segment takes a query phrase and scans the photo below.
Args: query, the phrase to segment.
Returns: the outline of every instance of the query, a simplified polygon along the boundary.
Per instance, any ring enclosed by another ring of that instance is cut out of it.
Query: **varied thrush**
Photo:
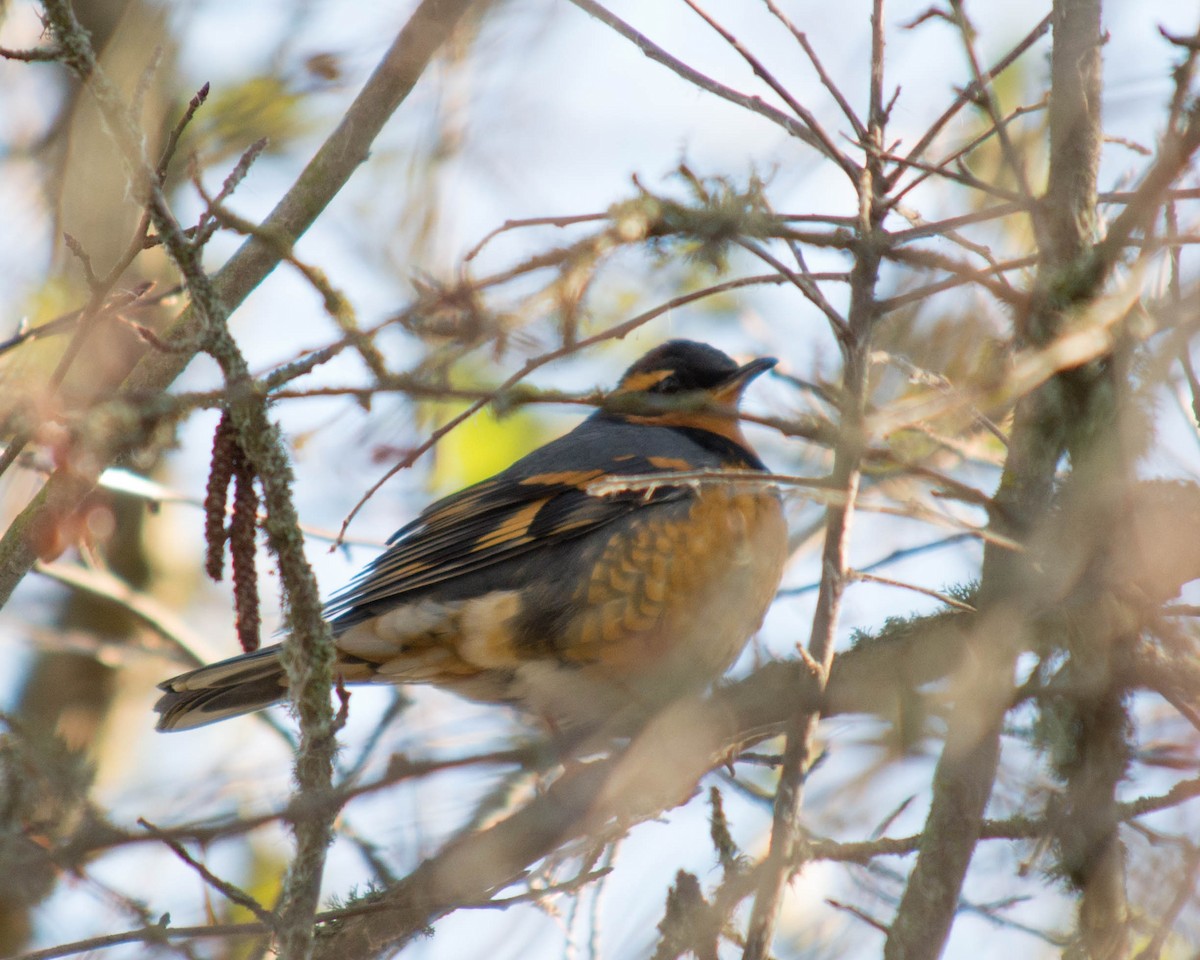
[[[671,477],[681,471],[765,471],[740,431],[735,408],[748,383],[777,363],[768,357],[739,365],[715,347],[675,339],[652,350],[630,367],[605,405],[569,433],[522,458],[501,473],[433,504],[391,538],[388,548],[326,605],[337,649],[335,671],[346,682],[431,683],[478,702],[514,704],[562,735],[598,730],[626,735],[671,700],[703,690],[726,671],[761,622],[777,588],[786,554],[786,527],[778,494],[766,485]],[[159,730],[187,729],[266,707],[287,696],[279,645],[188,672],[161,683]],[[663,473],[664,481],[605,494],[591,489],[598,480]]]

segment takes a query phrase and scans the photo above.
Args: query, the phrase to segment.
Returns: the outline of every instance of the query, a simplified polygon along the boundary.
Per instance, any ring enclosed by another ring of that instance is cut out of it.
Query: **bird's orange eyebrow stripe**
[[[652,370],[633,374],[627,377],[619,383],[615,393],[621,393],[640,392],[648,390],[672,374],[672,370]]]

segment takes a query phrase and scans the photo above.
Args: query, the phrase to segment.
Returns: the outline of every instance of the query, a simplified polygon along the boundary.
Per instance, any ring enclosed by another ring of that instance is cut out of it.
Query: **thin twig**
[[[947,537],[943,537],[925,544],[895,550],[884,557],[860,568],[859,573],[869,573],[915,556],[967,542],[972,542],[978,539],[974,534],[959,533]],[[802,586],[785,588],[778,592],[780,596],[794,596],[813,591],[819,588],[819,580]]]
[[[996,267],[978,271],[968,268],[966,272],[958,273],[944,280],[929,284],[881,301],[880,307],[881,313],[890,313],[909,305],[923,301],[939,293],[962,286],[976,283],[979,278],[1008,271],[1024,269],[1037,264],[1037,255],[1030,255],[1001,262]]]
[[[946,605],[970,613],[976,613],[976,608],[944,593],[907,582],[879,576],[861,570],[847,570],[848,579],[864,582],[868,582],[912,591],[937,600]]]
[[[792,243],[791,248],[800,268],[799,274],[791,270],[784,264],[757,244],[744,238],[737,238],[736,243],[776,269],[794,285],[805,297],[823,312],[839,341],[844,339],[848,331],[846,320],[828,301],[809,273],[799,245]]]
[[[254,898],[237,887],[218,877],[205,866],[190,855],[181,843],[164,834],[158,827],[143,818],[139,818],[138,823],[154,837],[163,843],[182,861],[196,871],[204,882],[215,889],[231,902],[244,908],[250,912],[271,931],[275,930],[276,918]]]
[[[922,157],[944,128],[966,104],[975,102],[981,92],[977,82],[972,82],[963,89],[949,106],[930,126],[904,158],[911,165]],[[1053,15],[1047,14],[1026,36],[981,76],[983,82],[990,83],[1009,66],[1022,56],[1030,47],[1049,32]],[[886,190],[890,191],[894,188],[897,180],[904,172],[902,167],[889,174]]]
[[[63,60],[64,52],[57,46],[43,47],[21,50],[4,47],[0,47],[0,58],[25,62],[53,62]]]
[[[180,660],[190,667],[199,666],[211,659],[204,636],[194,631],[175,613],[162,605],[152,597],[136,590],[114,575],[102,569],[70,565],[61,562],[39,563],[33,568],[36,573],[75,589],[120,605],[152,629],[169,644]]]
[[[506,220],[504,223],[485,234],[463,257],[463,264],[469,263],[477,257],[491,240],[505,232],[537,226],[551,226],[562,228],[582,223],[604,221],[610,216],[607,212],[556,217],[538,217]]]
[[[773,0],[765,0],[768,9],[788,30],[801,46],[821,81],[833,98],[852,127],[856,138],[860,143],[865,141],[868,132],[842,92],[828,74],[804,32],[799,30]]]
[[[724,39],[746,62],[751,68],[789,107],[805,125],[825,156],[835,162],[853,183],[858,181],[858,169],[851,159],[838,149],[811,112],[796,100],[785,86],[737,39],[735,35],[702,9],[694,0],[682,0],[686,4]]]
[[[186,927],[174,927],[164,924],[84,939],[14,955],[10,960],[51,960],[104,949],[109,947],[135,943],[162,946],[173,940],[200,938],[219,938],[249,936],[260,936],[270,933],[269,928],[258,922],[251,923],[220,924]]]
[[[569,0],[575,5],[636,45],[646,57],[663,65],[697,87],[764,117],[782,127],[791,134],[824,154],[826,149],[819,139],[801,122],[756,97],[747,95],[718,83],[667,52],[594,0]]]

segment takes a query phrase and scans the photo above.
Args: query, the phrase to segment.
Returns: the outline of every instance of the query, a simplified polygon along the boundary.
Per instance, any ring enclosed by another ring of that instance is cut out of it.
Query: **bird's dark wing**
[[[519,463],[503,473],[435,503],[391,538],[389,548],[327,604],[326,615],[332,620],[353,618],[353,611],[382,603],[401,603],[414,592],[441,585],[539,549],[543,549],[586,534],[636,510],[691,495],[687,489],[678,486],[618,493],[601,497],[588,494],[588,485],[605,476],[655,473],[686,468],[684,461],[627,454],[612,457],[600,467],[525,472]]]

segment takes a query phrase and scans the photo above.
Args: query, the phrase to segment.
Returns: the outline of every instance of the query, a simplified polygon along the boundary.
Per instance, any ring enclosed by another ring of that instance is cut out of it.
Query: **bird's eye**
[[[660,393],[671,393],[679,390],[681,386],[681,382],[676,374],[670,374],[659,381],[651,388],[651,392]]]

